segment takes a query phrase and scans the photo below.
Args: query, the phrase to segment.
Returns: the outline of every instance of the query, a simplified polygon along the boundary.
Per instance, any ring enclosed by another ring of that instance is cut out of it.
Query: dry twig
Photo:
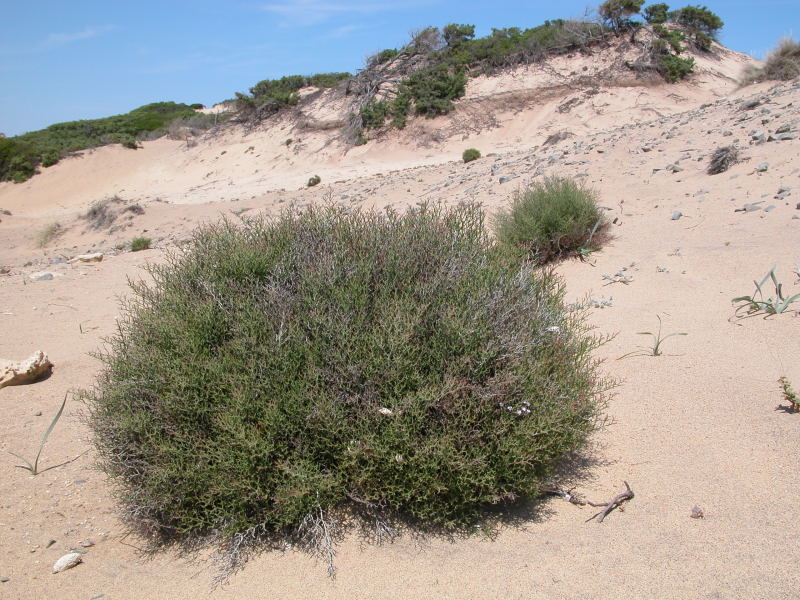
[[[624,481],[626,491],[619,494],[606,503],[599,503],[587,502],[590,506],[597,507],[603,506],[607,508],[597,513],[588,519],[587,522],[598,517],[598,522],[602,522],[608,514],[616,508],[621,506],[622,503],[633,498],[634,494],[627,482]]]

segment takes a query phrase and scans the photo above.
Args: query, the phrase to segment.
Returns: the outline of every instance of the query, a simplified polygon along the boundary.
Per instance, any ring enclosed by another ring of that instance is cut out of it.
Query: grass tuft
[[[373,515],[403,515],[424,526],[466,531],[483,519],[485,507],[532,496],[564,455],[580,447],[595,426],[608,381],[600,376],[591,352],[602,341],[590,334],[582,313],[564,305],[564,284],[551,272],[499,260],[477,206],[423,206],[404,213],[349,211],[332,206],[293,209],[272,220],[244,219],[240,226],[225,222],[199,230],[189,246],[148,268],[153,283],[134,282],[115,335],[100,358],[105,365],[94,388],[83,394],[101,466],[114,482],[129,525],[159,544],[217,542],[229,572],[259,545],[305,539],[331,561],[338,512],[362,509]]]
[[[36,240],[36,248],[44,248],[51,242],[61,235],[64,231],[63,227],[57,221],[47,226],[41,231],[38,234]]]
[[[570,255],[586,256],[590,252],[598,249],[609,239],[608,224],[597,204],[596,192],[570,179],[547,178],[543,181],[536,183],[526,190],[516,194],[509,210],[498,212],[494,225],[496,236],[500,245],[510,250],[523,251],[530,258],[540,263],[544,263]]]
[[[736,308],[734,316],[741,318],[763,313],[767,317],[785,312],[792,303],[800,299],[800,293],[787,298],[783,294],[783,285],[778,281],[775,271],[777,264],[773,266],[760,282],[754,280],[755,290],[752,295],[738,297],[731,300],[735,304],[740,304]],[[764,287],[768,280],[772,281],[775,292],[774,296],[764,299]]]
[[[653,340],[651,346],[637,350],[631,352],[619,357],[617,360],[632,356],[660,356],[664,353],[661,348],[663,342],[671,337],[678,336],[685,336],[689,333],[679,332],[672,333],[662,336],[662,322],[660,316],[656,315],[659,323],[658,331],[656,333],[650,332],[639,332],[638,335],[647,335],[651,336]]]
[[[33,477],[41,473],[59,467],[66,463],[58,464],[39,470],[39,460],[43,449],[49,437],[60,418],[63,412],[68,396],[66,393],[59,409],[42,437],[38,451],[33,463],[21,456],[12,452],[8,452],[23,461],[25,465],[16,465],[16,467],[29,471]]]
[[[151,238],[145,237],[138,237],[131,240],[130,247],[131,251],[135,252],[145,250],[151,248]]]

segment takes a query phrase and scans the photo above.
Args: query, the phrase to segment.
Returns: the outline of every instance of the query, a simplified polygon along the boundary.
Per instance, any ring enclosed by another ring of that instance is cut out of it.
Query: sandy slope
[[[0,185],[0,207],[13,212],[0,222],[0,265],[10,265],[10,275],[0,276],[0,357],[21,358],[41,347],[57,365],[52,377],[35,385],[0,389],[0,472],[0,578],[0,597],[9,599],[240,598],[796,598],[800,593],[800,527],[798,523],[800,418],[775,409],[782,402],[776,381],[783,374],[800,387],[800,318],[797,313],[732,322],[731,297],[752,292],[752,282],[776,263],[787,294],[800,293],[800,217],[800,140],[752,143],[751,131],[775,132],[783,123],[800,129],[800,83],[735,90],[731,80],[715,78],[676,87],[610,88],[576,103],[569,113],[555,110],[567,96],[498,116],[499,127],[417,148],[408,139],[375,143],[343,157],[309,149],[278,153],[290,130],[234,135],[189,149],[174,141],[153,142],[137,153],[108,147],[53,167],[23,186]],[[572,483],[581,496],[606,501],[629,481],[637,497],[601,524],[585,521],[594,511],[553,498],[538,505],[523,526],[504,528],[495,539],[416,539],[409,535],[381,548],[350,536],[337,549],[338,579],[327,580],[324,566],[297,552],[264,554],[253,561],[224,588],[210,592],[208,567],[164,553],[143,561],[117,521],[107,482],[93,467],[88,432],[78,419],[79,406],[72,402],[44,450],[45,467],[79,456],[75,461],[31,479],[5,450],[33,456],[40,436],[67,390],[91,385],[98,365],[89,355],[112,330],[127,278],[142,275],[141,265],[161,259],[163,249],[117,254],[113,245],[144,233],[167,249],[199,223],[221,215],[273,213],[292,202],[303,204],[330,200],[354,206],[403,207],[424,200],[479,200],[490,213],[507,203],[515,189],[544,174],[577,176],[597,189],[613,220],[615,240],[588,263],[572,261],[560,265],[571,300],[609,300],[612,306],[590,310],[599,332],[618,335],[598,351],[607,373],[621,381],[607,412],[612,422],[596,436],[581,476]],[[113,193],[145,207],[144,215],[120,215],[116,232],[93,230],[79,216],[91,202]],[[688,336],[668,339],[663,356],[615,359],[648,341],[635,333],[656,328],[659,314],[666,332],[687,332]],[[712,149],[735,142],[747,160],[714,177],[704,173]],[[50,575],[52,562],[85,539],[93,542],[82,565],[59,575]],[[52,265],[53,259],[99,248],[109,253],[102,263],[86,266]],[[35,233],[52,221],[62,221],[68,231],[44,250],[34,248]],[[465,166],[455,158],[469,145],[497,153]],[[541,146],[548,134],[565,128],[576,134],[556,144]],[[27,273],[45,268],[57,274],[53,281],[30,282]],[[299,189],[311,171],[324,177],[319,188]],[[633,279],[628,285],[605,280],[623,267]],[[749,202],[775,209],[734,212]],[[213,185],[201,187],[202,175],[214,168]],[[705,519],[689,518],[695,504],[703,508]],[[761,97],[763,104],[746,110],[745,100]],[[781,187],[793,188],[787,197],[774,199]],[[664,169],[671,163],[684,170],[674,173]]]

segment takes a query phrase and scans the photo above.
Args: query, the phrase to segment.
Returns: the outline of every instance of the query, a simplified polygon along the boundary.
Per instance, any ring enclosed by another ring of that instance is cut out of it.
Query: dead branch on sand
[[[585,521],[587,522],[598,517],[598,522],[602,522],[607,515],[616,508],[621,506],[622,503],[633,498],[634,494],[627,482],[623,481],[627,490],[613,497],[609,502],[603,503],[586,502],[591,506],[596,507],[606,506],[604,510],[597,513]]]

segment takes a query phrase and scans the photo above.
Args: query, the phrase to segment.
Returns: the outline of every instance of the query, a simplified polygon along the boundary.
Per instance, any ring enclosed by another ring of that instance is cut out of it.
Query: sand
[[[0,356],[21,359],[42,348],[56,365],[51,377],[36,384],[0,389],[0,472],[0,578],[0,597],[12,599],[367,598],[764,598],[796,598],[800,593],[800,528],[798,524],[800,415],[775,409],[784,403],[776,380],[783,375],[800,388],[800,319],[796,310],[770,318],[733,319],[732,298],[748,293],[774,263],[787,295],[800,292],[800,210],[800,140],[754,143],[750,132],[800,125],[800,84],[762,84],[737,91],[733,78],[746,59],[731,53],[688,82],[677,85],[609,86],[587,96],[586,88],[544,92],[530,72],[472,84],[467,98],[452,117],[412,123],[407,132],[344,153],[326,130],[298,131],[288,119],[255,131],[232,130],[188,148],[184,141],[148,141],[139,152],[108,146],[62,162],[22,185],[0,184],[0,232],[0,265],[10,268],[0,279]],[[541,502],[523,526],[502,528],[497,535],[450,539],[406,535],[380,547],[350,535],[336,549],[337,579],[329,580],[323,563],[295,551],[265,553],[250,561],[227,585],[212,591],[210,565],[163,552],[144,559],[118,520],[108,481],[96,469],[88,429],[79,421],[80,405],[70,401],[41,456],[44,467],[75,460],[31,478],[7,451],[31,457],[66,392],[91,385],[100,364],[91,355],[113,331],[128,277],[136,278],[199,224],[225,216],[273,214],[289,205],[333,201],[356,207],[404,207],[423,200],[480,201],[489,214],[507,205],[515,190],[544,175],[576,176],[597,190],[613,224],[614,240],[586,262],[571,260],[558,265],[571,301],[604,300],[612,305],[590,310],[590,320],[600,334],[615,336],[597,351],[604,372],[620,382],[607,408],[609,424],[594,436],[574,491],[593,501],[606,501],[629,482],[636,497],[601,523],[584,521],[595,512],[554,497]],[[94,229],[81,217],[92,202],[116,194],[123,200],[114,210],[138,202],[145,214],[122,213],[110,228]],[[664,355],[617,358],[650,341],[636,332],[655,330],[660,315],[665,333],[687,332],[664,342]],[[704,172],[713,149],[735,143],[745,159],[720,176]],[[52,563],[85,540],[92,542],[78,567],[53,576]],[[134,253],[114,248],[141,234],[153,238],[155,249]],[[36,247],[37,233],[57,221],[65,232],[42,249]],[[101,263],[67,265],[59,261],[92,250],[106,253]],[[465,147],[479,147],[485,157],[465,166],[458,158]],[[555,144],[542,145],[550,134],[564,129],[573,135]],[[30,281],[30,272],[53,271],[51,281]],[[629,284],[608,282],[624,266]],[[762,201],[762,210],[735,212],[746,204]],[[311,174],[323,177],[318,187],[304,187]],[[468,122],[475,128],[435,138]],[[495,106],[493,123],[476,119]],[[744,103],[755,97],[764,103],[748,110]],[[690,518],[694,506],[702,508],[704,519]],[[285,147],[288,138],[300,138],[300,147]],[[569,111],[557,109],[576,97]]]

